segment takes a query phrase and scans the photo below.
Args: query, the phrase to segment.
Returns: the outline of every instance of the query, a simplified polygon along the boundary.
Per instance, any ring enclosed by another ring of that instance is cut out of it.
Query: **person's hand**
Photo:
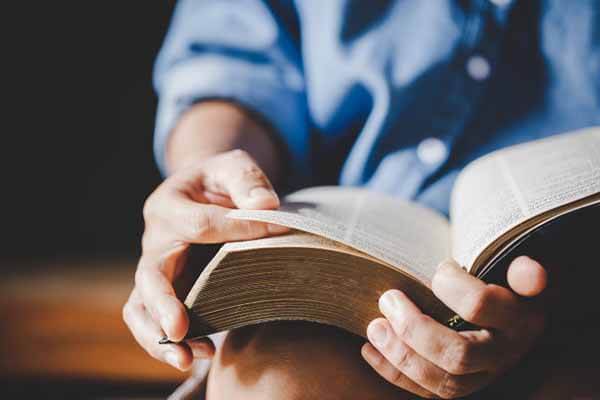
[[[544,314],[519,296],[536,296],[544,290],[547,281],[546,272],[540,264],[530,258],[523,256],[515,259],[510,265],[507,278],[512,291],[503,287],[485,283],[469,274],[452,261],[445,262],[440,265],[432,283],[433,292],[443,302],[465,320],[483,328],[479,330],[457,332],[439,323],[421,312],[411,300],[399,290],[390,290],[383,294],[379,301],[379,309],[385,317],[372,320],[366,331],[370,341],[363,346],[362,355],[375,371],[392,384],[423,397],[457,398],[475,392],[488,384],[518,361],[528,350],[544,329]]]
[[[144,207],[145,230],[142,241],[142,253],[135,276],[135,286],[123,310],[123,318],[139,344],[152,356],[182,370],[190,369],[194,358],[210,358],[214,352],[214,346],[209,340],[191,341],[175,344],[158,344],[159,340],[165,333],[172,342],[180,342],[186,335],[189,323],[185,307],[177,298],[172,284],[184,265],[187,251],[191,243],[215,243],[256,238],[286,232],[288,228],[259,222],[238,220],[225,217],[231,208],[259,209],[271,209],[279,207],[279,200],[267,177],[248,154],[240,150],[235,150],[212,157],[179,171],[164,181],[148,198]]]

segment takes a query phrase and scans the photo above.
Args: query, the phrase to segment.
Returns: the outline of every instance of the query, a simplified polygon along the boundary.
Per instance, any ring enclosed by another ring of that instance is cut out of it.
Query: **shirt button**
[[[420,160],[425,164],[431,165],[438,164],[443,161],[446,157],[448,153],[447,147],[444,142],[437,138],[427,138],[420,142],[417,147],[417,155]]]
[[[470,77],[475,80],[480,81],[487,79],[489,77],[491,70],[490,64],[484,57],[476,55],[468,59],[466,66],[467,71]]]

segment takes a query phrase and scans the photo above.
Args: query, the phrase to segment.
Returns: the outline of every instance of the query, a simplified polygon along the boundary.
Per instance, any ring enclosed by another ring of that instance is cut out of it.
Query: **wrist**
[[[216,100],[210,100],[201,102],[193,106],[183,114],[170,136],[166,146],[166,162],[169,175],[186,166],[200,161],[215,155],[235,149],[243,149],[251,155],[272,181],[276,180],[281,170],[281,158],[267,126],[259,121],[243,108],[231,102]]]

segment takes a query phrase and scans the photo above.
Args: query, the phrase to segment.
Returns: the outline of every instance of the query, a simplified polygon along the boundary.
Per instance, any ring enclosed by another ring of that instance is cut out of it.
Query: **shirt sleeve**
[[[193,104],[204,99],[228,99],[236,102],[261,116],[271,125],[287,147],[293,171],[307,171],[308,136],[306,102],[299,52],[287,31],[280,24],[277,17],[268,6],[259,0],[231,0],[225,1],[181,0],[177,4],[167,36],[157,58],[154,73],[154,85],[159,97],[154,142],[155,157],[161,171],[165,173],[164,149],[169,135],[181,114]]]

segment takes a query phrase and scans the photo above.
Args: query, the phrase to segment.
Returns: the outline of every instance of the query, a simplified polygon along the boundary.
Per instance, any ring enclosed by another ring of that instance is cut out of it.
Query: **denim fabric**
[[[359,185],[418,201],[447,213],[450,189],[458,172],[468,162],[481,155],[504,146],[588,126],[600,124],[600,0],[405,0],[391,1],[325,0],[269,1],[247,0],[180,0],[155,68],[155,86],[160,95],[154,147],[159,165],[163,167],[163,148],[169,133],[183,111],[193,103],[209,98],[231,99],[261,114],[273,127],[286,146],[293,173],[289,178],[293,187],[322,184]]]

